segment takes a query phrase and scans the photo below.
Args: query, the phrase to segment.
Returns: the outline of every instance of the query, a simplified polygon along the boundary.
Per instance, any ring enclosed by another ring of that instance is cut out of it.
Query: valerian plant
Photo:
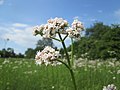
[[[57,18],[57,17],[53,19],[49,19],[46,24],[43,24],[39,26],[35,26],[33,31],[33,35],[40,35],[44,38],[50,38],[58,41],[61,42],[65,52],[66,56],[67,62],[65,62],[59,59],[60,55],[59,51],[57,51],[49,46],[47,46],[42,50],[44,51],[38,51],[36,56],[35,57],[36,63],[41,65],[44,64],[47,66],[48,65],[57,66],[55,65],[63,64],[67,67],[70,72],[73,83],[75,90],[77,90],[76,82],[75,79],[73,69],[72,67],[74,58],[73,57],[73,39],[80,39],[81,36],[80,33],[83,29],[84,31],[84,27],[82,23],[77,19],[75,19],[71,25],[71,27],[70,27],[68,22],[62,18]],[[72,44],[71,47],[71,58],[69,57],[65,43],[65,41],[67,37],[70,37],[71,39]],[[60,36],[58,37],[60,38],[56,38],[56,35]],[[63,33],[63,37],[62,35]]]

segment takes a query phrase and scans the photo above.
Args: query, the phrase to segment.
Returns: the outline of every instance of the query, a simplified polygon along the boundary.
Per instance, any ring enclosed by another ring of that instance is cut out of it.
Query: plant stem
[[[65,65],[68,69],[70,72],[74,86],[75,90],[77,90],[77,88],[74,75],[72,68],[71,68],[64,62],[60,60],[56,60],[58,61]]]
[[[64,62],[60,60],[57,60],[57,61],[62,63],[63,64],[70,70],[70,67]]]
[[[67,38],[68,34],[64,37],[63,41]]]
[[[74,87],[75,90],[77,90],[77,88],[75,78],[74,74],[72,69],[70,69],[70,72],[72,79]]]
[[[73,40],[73,38],[71,38],[71,43],[72,41],[71,46],[71,63],[72,67],[74,63],[73,58],[74,60],[74,54],[73,56],[74,51]]]
[[[66,54],[67,61],[69,66],[71,67],[69,56],[67,50],[66,46],[65,45],[64,41],[61,36],[59,32],[58,33],[58,34],[60,38],[62,44]]]
[[[51,38],[60,42],[62,41],[56,38],[52,37]]]
[[[62,39],[62,38],[59,32],[58,33],[59,37],[62,43],[63,47],[65,51],[68,64],[68,65],[63,62],[60,63],[62,63],[69,69],[71,76],[74,87],[74,90],[77,90],[76,81],[75,83],[75,78],[71,65],[69,57],[66,46],[65,45],[64,40],[66,39]]]

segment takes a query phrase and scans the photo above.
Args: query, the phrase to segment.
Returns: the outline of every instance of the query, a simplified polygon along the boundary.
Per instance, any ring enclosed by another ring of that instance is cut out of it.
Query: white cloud
[[[0,0],[0,4],[1,6],[4,2],[4,0]]]
[[[19,23],[15,23],[11,25],[14,27],[28,27],[28,25],[26,24]]]
[[[15,24],[17,23],[9,25],[7,26],[9,27],[4,27],[0,26],[0,31],[4,31],[2,32],[0,32],[0,38],[4,39],[9,38],[10,40],[11,41],[15,43],[15,44],[19,44],[18,45],[26,48],[35,46],[35,45],[38,39],[39,41],[40,37],[34,37],[32,34],[32,28],[34,28],[30,26],[25,24]],[[22,29],[19,27],[24,27]]]
[[[31,32],[32,31],[31,28],[25,28],[24,30],[20,30],[15,28],[11,28],[11,31],[7,33],[2,36],[4,39],[7,38],[8,38],[12,41],[15,42],[15,43],[27,48],[27,47],[31,47],[35,45],[36,43],[36,39],[38,40],[38,38],[36,38],[32,35]]]
[[[114,13],[117,18],[120,19],[120,9],[119,9],[114,12]]]

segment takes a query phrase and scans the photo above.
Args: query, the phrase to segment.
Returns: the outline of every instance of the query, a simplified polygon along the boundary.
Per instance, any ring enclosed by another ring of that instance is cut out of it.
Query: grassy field
[[[34,60],[22,59],[12,59],[8,58],[10,59],[0,59],[0,90],[74,90],[71,80],[70,74],[69,73],[67,69],[63,65],[57,66],[51,67],[53,66],[40,66],[35,64]],[[118,61],[103,61],[105,62],[96,61],[78,60],[75,65],[77,65],[73,67],[75,68],[74,71],[78,90],[102,90],[103,86],[107,86],[109,84],[114,84],[117,88],[117,90],[120,90],[120,62]]]

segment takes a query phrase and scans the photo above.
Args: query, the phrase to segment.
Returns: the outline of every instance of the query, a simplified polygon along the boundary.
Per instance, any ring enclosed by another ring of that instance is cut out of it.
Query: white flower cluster
[[[54,51],[56,50],[50,47],[51,46],[46,46],[43,51],[39,52],[41,51],[37,52],[37,55],[35,56],[36,64],[41,64],[39,65],[44,64],[46,65],[46,66],[50,64],[51,65],[56,66],[54,65],[62,64],[56,60],[61,56],[59,53],[59,51]]]
[[[113,84],[109,84],[111,85],[105,86],[104,85],[103,90],[116,90],[116,86]]]
[[[76,38],[77,36],[77,39],[80,35],[80,31],[83,30],[83,25],[80,21],[76,20],[73,21],[72,26],[73,27],[68,27],[68,22],[62,18],[57,18],[57,17],[53,19],[49,19],[47,22],[47,24],[44,24],[43,26],[43,24],[39,26],[34,27],[33,34],[34,35],[35,35],[39,34],[45,38],[55,37],[57,32],[59,32],[61,34],[68,34],[69,37]]]
[[[73,27],[69,27],[66,31],[67,32],[69,37],[74,38],[80,38],[80,32],[84,29],[83,24],[79,21],[77,20],[79,19],[77,19],[73,21],[72,26]]]
[[[68,22],[65,20],[61,18],[57,18],[57,17],[53,19],[49,19],[47,23],[47,24],[34,27],[33,35],[35,35],[39,34],[45,38],[55,37],[57,32],[64,33],[66,27],[68,27]]]

